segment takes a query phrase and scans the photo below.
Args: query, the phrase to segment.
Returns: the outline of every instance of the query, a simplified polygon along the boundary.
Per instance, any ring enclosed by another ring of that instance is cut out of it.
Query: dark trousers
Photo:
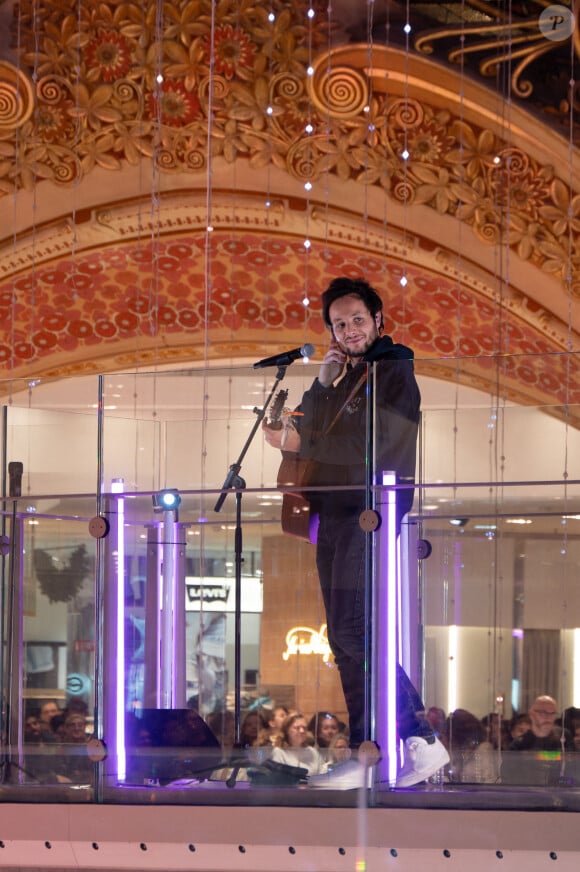
[[[326,613],[328,640],[338,668],[349,717],[351,747],[370,737],[364,735],[365,680],[365,634],[371,631],[365,624],[365,534],[359,526],[357,512],[353,516],[337,517],[321,512],[316,555],[318,572]],[[397,724],[399,736],[404,740],[412,735],[431,736],[433,731],[424,716],[424,705],[419,694],[402,668],[397,666]]]

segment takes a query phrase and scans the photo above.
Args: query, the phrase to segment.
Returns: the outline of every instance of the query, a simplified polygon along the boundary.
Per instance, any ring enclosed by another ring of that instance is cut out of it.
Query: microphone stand
[[[285,376],[287,365],[279,365],[272,388],[262,408],[254,407],[253,411],[256,416],[255,422],[236,462],[230,466],[219,497],[214,508],[214,512],[220,512],[229,491],[235,488],[236,504],[235,546],[235,612],[234,647],[234,721],[235,743],[239,748],[241,737],[241,602],[241,583],[243,558],[242,553],[242,493],[246,486],[245,481],[240,475],[243,460],[258,429],[263,421],[268,407],[279,384]]]

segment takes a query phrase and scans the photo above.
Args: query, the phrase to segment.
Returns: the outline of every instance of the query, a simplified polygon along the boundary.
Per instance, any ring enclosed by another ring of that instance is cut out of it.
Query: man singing
[[[322,314],[330,332],[330,343],[312,386],[304,393],[299,408],[301,416],[288,418],[282,431],[263,426],[267,443],[286,452],[296,452],[300,458],[314,461],[313,486],[333,486],[333,490],[308,493],[312,511],[319,514],[316,562],[327,619],[328,638],[339,672],[349,716],[350,744],[356,749],[364,739],[365,657],[365,555],[367,535],[358,523],[365,506],[366,459],[367,455],[365,377],[368,363],[375,363],[376,446],[377,470],[395,470],[399,483],[412,485],[397,491],[397,528],[412,504],[420,404],[420,395],[414,374],[412,351],[383,334],[382,302],[376,291],[363,279],[335,278],[322,295]],[[400,665],[397,672],[397,728],[405,747],[405,763],[397,778],[397,787],[408,787],[428,779],[450,760],[424,715],[424,704]],[[343,490],[339,487],[358,485],[360,489]]]

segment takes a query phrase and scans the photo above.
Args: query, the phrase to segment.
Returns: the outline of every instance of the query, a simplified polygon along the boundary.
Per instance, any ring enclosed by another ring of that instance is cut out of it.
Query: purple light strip
[[[383,752],[383,760],[381,766],[381,778],[391,784],[395,784],[397,771],[396,669],[398,660],[398,623],[399,615],[398,590],[396,516],[396,492],[392,487],[396,482],[396,475],[392,472],[382,472],[382,482],[385,489],[382,499],[383,506],[386,510],[377,540],[378,553],[377,568],[380,578],[374,579],[376,619],[374,630],[375,673],[374,686],[376,708],[375,729],[376,740]]]
[[[117,597],[116,622],[116,740],[117,766],[117,779],[122,782],[126,776],[125,721],[125,625],[124,621],[125,597],[124,583],[125,579],[124,500],[120,495],[117,499],[117,549],[116,572]],[[123,481],[112,481],[112,493],[122,493],[124,485]]]
[[[396,592],[397,612],[397,626],[398,656],[398,663],[403,664],[403,635],[402,631],[403,625],[403,603],[402,580],[400,568],[401,566],[401,550],[400,537],[396,537],[396,519],[394,533],[396,545],[395,549],[396,553],[395,558]],[[391,508],[389,504],[389,515]]]

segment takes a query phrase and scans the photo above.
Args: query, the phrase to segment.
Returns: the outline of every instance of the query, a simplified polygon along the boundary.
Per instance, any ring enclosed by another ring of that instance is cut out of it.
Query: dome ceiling
[[[504,21],[480,19],[489,4],[409,4],[421,27],[413,47],[377,40],[378,20],[372,22],[373,44],[359,41],[368,3],[352,4],[342,17],[340,2],[330,18],[321,4],[310,19],[306,3],[170,2],[159,6],[87,0],[81,4],[24,0],[18,7],[2,4],[2,21],[13,23],[0,54],[0,359],[6,376],[27,378],[212,360],[263,357],[272,349],[312,341],[320,352],[325,345],[317,295],[336,274],[365,275],[384,295],[387,330],[414,348],[419,372],[472,385],[521,403],[566,405],[580,402],[577,362],[580,243],[580,183],[572,137],[574,108],[557,89],[547,90],[545,61],[526,104],[523,71],[512,58],[512,91],[503,95],[474,69],[449,64],[449,54],[471,36],[480,47],[495,26],[495,46],[507,38]],[[472,10],[472,19],[443,25],[434,20],[433,5]],[[553,80],[561,81],[562,52],[576,47],[574,35],[551,47]],[[395,27],[404,4],[386,4]],[[527,4],[530,23],[546,4]],[[533,44],[536,59],[549,39]],[[558,105],[540,100],[550,92]]]

